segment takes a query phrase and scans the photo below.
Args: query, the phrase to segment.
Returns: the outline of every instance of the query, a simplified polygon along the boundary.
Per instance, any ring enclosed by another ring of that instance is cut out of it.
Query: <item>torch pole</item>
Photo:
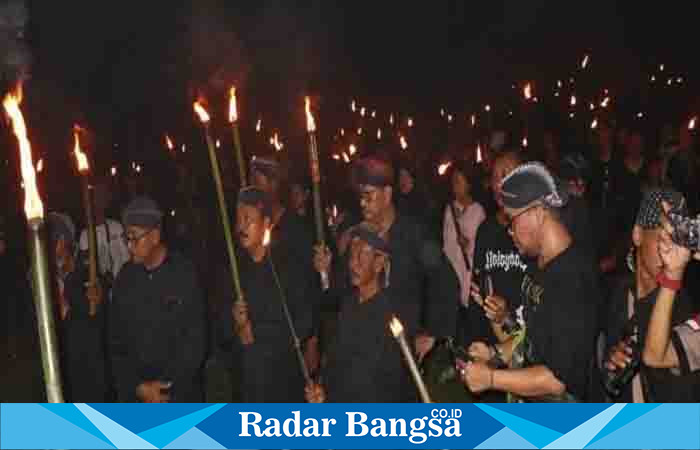
[[[317,236],[317,242],[322,248],[325,247],[325,236],[320,187],[320,165],[315,132],[309,131],[309,151],[310,165],[312,184],[315,224]],[[328,290],[330,285],[329,280],[328,273],[322,271],[321,276],[322,290]]]
[[[248,185],[247,181],[245,161],[243,155],[243,153],[240,139],[240,135],[237,123],[233,121],[232,127],[234,144],[239,171],[239,174],[241,187],[245,187]]]
[[[89,276],[88,284],[92,287],[97,287],[99,282],[98,277],[98,265],[97,248],[96,227],[95,220],[90,193],[90,188],[87,174],[80,174],[83,198],[84,208],[86,216],[88,244]],[[97,304],[89,299],[89,313],[90,317],[94,317],[97,312]]]
[[[406,339],[405,332],[403,330],[397,335],[395,337],[400,347],[405,360],[409,367],[409,370],[413,378],[423,403],[432,403],[429,393],[421,376],[414,357]]]
[[[48,403],[64,403],[58,356],[58,348],[52,304],[47,255],[44,238],[41,233],[44,219],[38,218],[29,220],[29,241],[31,254],[33,291],[36,311],[44,379]]]
[[[236,302],[245,302],[240,280],[233,239],[231,229],[229,215],[224,194],[221,178],[219,165],[213,140],[209,131],[209,125],[205,123],[204,128],[205,137],[207,144],[216,189],[220,212],[231,270],[232,278],[236,295]]]

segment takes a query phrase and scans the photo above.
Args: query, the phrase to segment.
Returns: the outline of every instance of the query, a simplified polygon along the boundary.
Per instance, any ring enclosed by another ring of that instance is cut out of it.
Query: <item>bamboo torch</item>
[[[54,315],[52,305],[49,273],[45,237],[42,229],[44,224],[44,209],[37,189],[35,172],[32,161],[31,147],[22,113],[19,107],[22,100],[22,92],[20,85],[15,92],[10,93],[4,98],[3,105],[6,112],[11,119],[13,131],[17,138],[19,144],[21,171],[24,187],[25,196],[24,209],[28,224],[32,271],[32,282],[41,352],[43,372],[48,403],[63,403],[62,385],[58,357],[58,346],[55,329]]]
[[[101,287],[99,283],[98,272],[98,261],[97,248],[96,227],[92,204],[91,193],[91,189],[89,183],[89,165],[87,157],[80,147],[79,134],[79,129],[76,125],[74,128],[74,138],[75,140],[74,153],[77,163],[78,171],[80,175],[83,201],[83,205],[86,217],[88,244],[88,262],[89,266],[87,287],[89,292],[97,293],[93,296],[88,296],[89,308],[89,313],[90,317],[94,317],[97,313],[98,304],[102,303]]]
[[[214,179],[227,249],[236,298],[234,302],[239,308],[245,305],[245,300],[241,285],[228,212],[222,184],[219,165],[213,141],[209,129],[210,121],[210,117],[208,113],[198,101],[194,103],[194,109],[199,118],[202,123],[209,153],[209,157],[212,168],[212,172]],[[253,343],[252,335],[245,338],[241,334],[242,344],[248,345]],[[248,320],[246,316],[244,322]]]
[[[394,316],[389,323],[389,326],[393,336],[397,341],[401,349],[401,351],[408,366],[423,403],[432,403],[431,399],[424,382],[421,376],[414,357],[407,342],[403,326],[399,320]]]
[[[320,182],[320,168],[319,157],[316,140],[316,125],[310,108],[310,99],[307,95],[305,99],[305,105],[307,128],[309,136],[309,153],[311,177],[312,181],[313,195],[314,213],[317,236],[317,242],[322,248],[325,247],[325,239],[323,215],[323,210],[321,201]],[[323,290],[328,290],[330,285],[328,273],[322,271],[321,276],[321,282]]]
[[[237,162],[239,169],[239,174],[241,187],[247,187],[247,181],[245,163],[242,150],[238,126],[238,119],[236,95],[236,87],[231,87],[230,91],[229,114],[229,121],[232,126],[233,136]]]

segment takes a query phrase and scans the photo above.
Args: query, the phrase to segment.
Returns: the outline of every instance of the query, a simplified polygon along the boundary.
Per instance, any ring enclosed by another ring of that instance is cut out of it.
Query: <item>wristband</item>
[[[665,273],[662,271],[660,271],[656,278],[657,283],[662,287],[666,288],[673,291],[679,291],[682,286],[682,280],[673,280],[667,277]]]

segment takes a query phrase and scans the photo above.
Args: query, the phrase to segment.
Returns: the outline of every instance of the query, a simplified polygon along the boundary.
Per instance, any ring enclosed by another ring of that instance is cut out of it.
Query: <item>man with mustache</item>
[[[219,315],[219,341],[231,341],[234,359],[234,368],[238,368],[241,384],[234,389],[240,390],[242,402],[303,402],[304,379],[295,348],[295,343],[282,302],[286,303],[297,337],[305,348],[314,328],[320,296],[320,289],[314,272],[301,265],[294,255],[271,247],[269,240],[275,233],[272,204],[267,193],[255,187],[242,189],[238,196],[236,229],[241,250],[237,255],[245,304],[233,303],[235,292],[230,275],[222,278],[218,291],[222,297],[219,302],[223,307]]]

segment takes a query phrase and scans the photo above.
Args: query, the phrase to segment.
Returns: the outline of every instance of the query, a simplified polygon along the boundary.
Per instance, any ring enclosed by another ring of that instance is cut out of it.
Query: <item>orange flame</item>
[[[22,113],[19,107],[22,101],[22,86],[18,85],[15,92],[8,93],[3,100],[3,107],[10,118],[12,123],[13,131],[18,140],[20,153],[21,174],[25,188],[25,197],[24,208],[27,219],[41,219],[44,215],[44,209],[37,190],[36,179],[31,152],[31,145],[27,135],[26,127]]]
[[[366,108],[364,107],[363,106],[360,110],[360,114],[363,118],[365,115]]]
[[[311,133],[316,131],[316,126],[315,121],[312,114],[311,113],[311,108],[310,99],[307,95],[307,97],[305,97],[305,106],[307,126],[307,130],[310,134]]]
[[[394,123],[394,117],[393,112],[391,115],[390,113],[390,117],[389,119],[390,125],[393,125]]]
[[[575,95],[571,95],[570,102],[570,106],[576,106],[577,102],[577,99]]]
[[[344,136],[345,135],[345,131],[346,130],[342,129],[340,131],[341,136]]]
[[[407,123],[407,124],[409,128],[413,126],[413,120],[412,118],[408,118]]]
[[[207,124],[210,122],[210,117],[208,113],[204,108],[199,101],[195,101],[193,106],[194,108],[195,113],[197,114],[199,118],[202,123]]]
[[[238,118],[237,107],[236,92],[236,88],[232,86],[230,89],[229,113],[229,123],[233,123],[237,122]]]
[[[357,134],[360,135],[362,135],[363,130],[361,129],[363,128],[358,128],[357,130]]]
[[[371,114],[371,117],[374,118],[376,117],[376,110],[373,110]]]
[[[166,145],[169,150],[173,150],[174,149],[174,145],[170,137],[166,134],[165,137],[165,141]]]
[[[338,154],[333,154],[332,157],[334,160],[340,160],[341,158],[342,157]]]
[[[598,125],[598,121],[597,118],[594,118],[591,124],[591,129],[596,129]]]
[[[438,170],[438,174],[441,176],[443,176],[447,171],[452,164],[451,160],[450,162],[443,163],[439,165]]]
[[[665,68],[664,64],[661,64],[659,68],[659,69],[662,73],[664,70],[664,66]]]
[[[585,69],[587,67],[589,60],[589,55],[586,54],[583,59],[582,63],[581,64],[581,69]]]
[[[522,141],[522,145],[523,147],[527,147],[528,145],[528,139],[526,135],[525,137],[523,137]]]
[[[36,171],[37,173],[41,173],[43,170],[43,159],[40,159],[37,164]]]
[[[262,245],[265,247],[266,247],[270,244],[271,238],[271,232],[270,228],[266,228],[264,232]]]
[[[531,83],[528,82],[524,87],[523,90],[524,97],[526,100],[530,100],[532,96],[532,88]]]
[[[353,156],[357,151],[357,149],[355,145],[350,143],[348,151],[350,156]]]
[[[404,136],[400,136],[400,144],[402,149],[405,150],[407,149],[408,145],[405,137]]]
[[[78,170],[81,174],[85,174],[89,169],[89,165],[88,160],[86,154],[82,150],[80,146],[79,136],[78,131],[77,125],[74,130],[74,140],[75,138],[74,152],[77,162],[78,166]]]
[[[397,339],[404,331],[404,329],[400,321],[394,316],[389,323],[389,326],[393,336]]]
[[[215,143],[215,147],[218,149],[219,149],[221,144],[219,139],[217,139]]]
[[[382,139],[382,133],[381,129],[378,129],[377,132],[377,139],[380,140]]]
[[[483,162],[482,151],[480,144],[477,145],[476,156],[476,161],[477,163],[481,163]]]
[[[476,118],[475,114],[472,114],[471,117],[471,125],[474,126],[475,126],[476,122]]]
[[[690,119],[688,126],[688,130],[693,130],[697,127],[696,126],[697,117],[694,117]]]
[[[348,153],[343,152],[342,155],[342,157],[345,163],[350,163],[350,157],[346,154]]]
[[[261,119],[258,119],[257,123],[256,124],[256,132],[260,132],[261,130]]]
[[[609,105],[610,99],[611,98],[606,96],[601,102],[601,107],[605,108]]]
[[[356,101],[354,100],[352,100],[351,104],[351,108],[352,112],[355,112],[356,110]]]

